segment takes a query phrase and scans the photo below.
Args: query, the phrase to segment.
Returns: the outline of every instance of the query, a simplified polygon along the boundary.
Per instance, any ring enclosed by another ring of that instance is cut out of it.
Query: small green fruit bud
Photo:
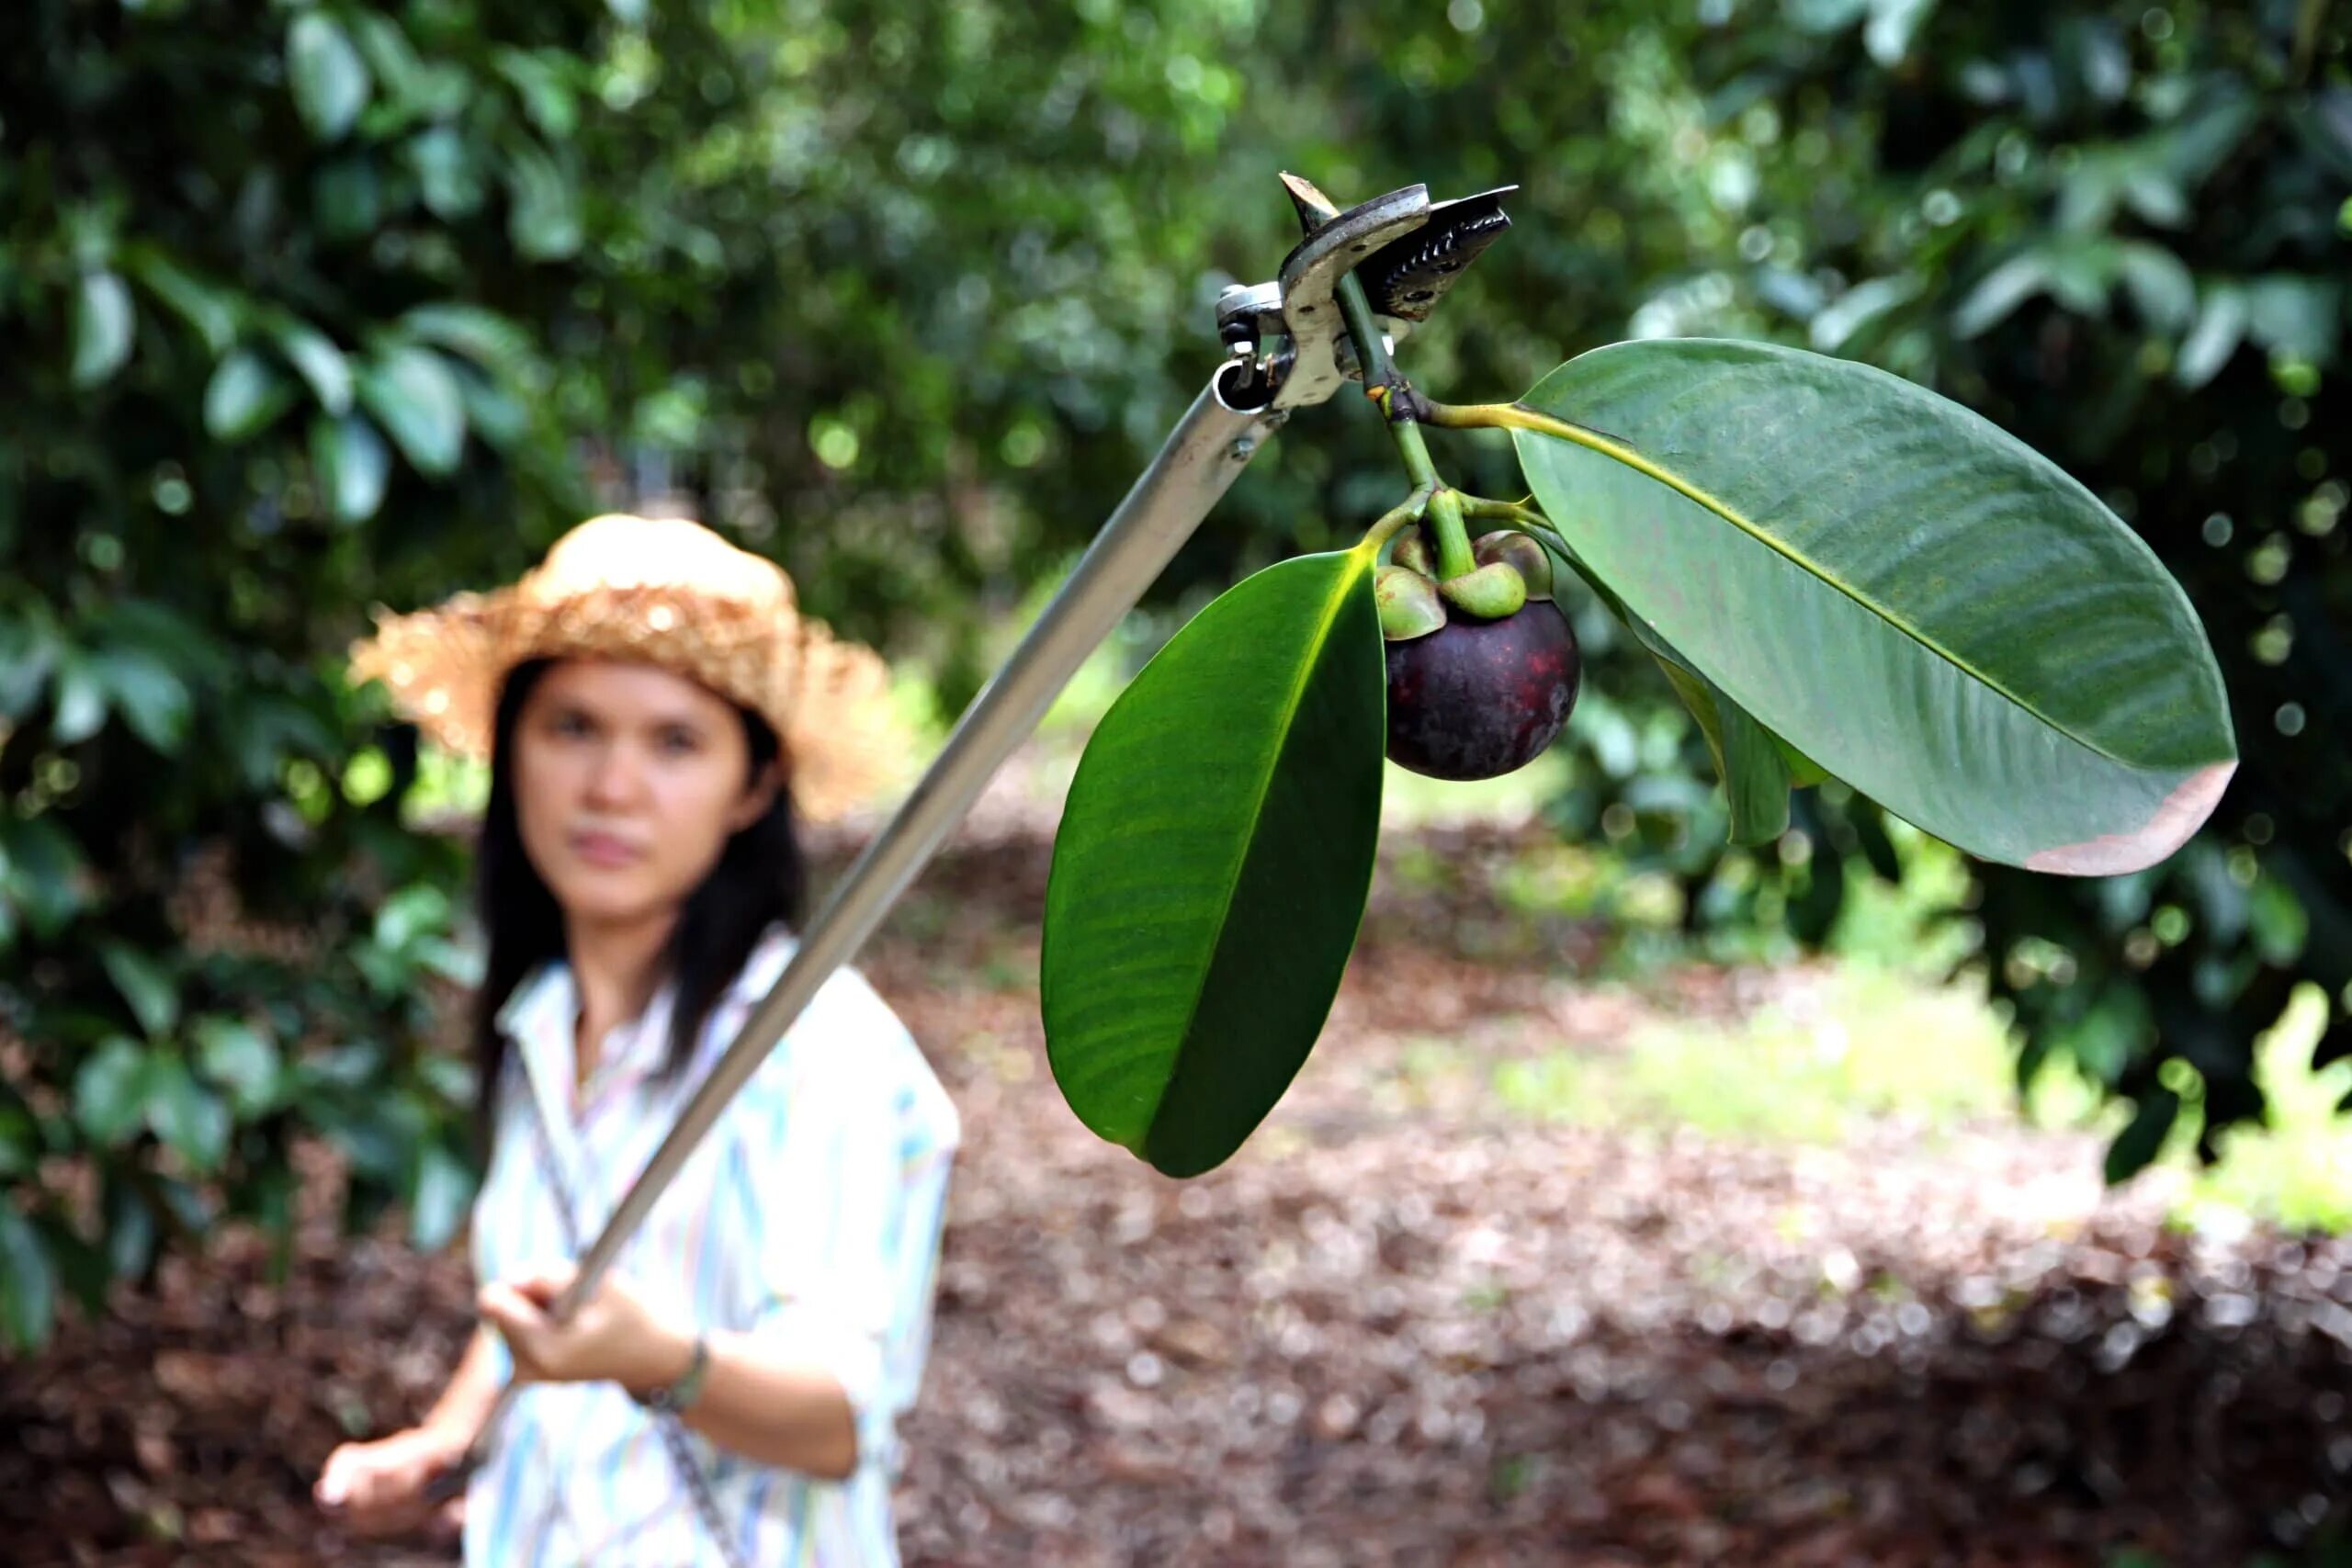
[[[1434,581],[1436,570],[1433,554],[1419,525],[1408,525],[1399,535],[1395,542],[1391,557],[1392,564],[1408,569]]]
[[[1482,536],[1473,543],[1473,557],[1482,567],[1498,561],[1509,562],[1521,576],[1528,600],[1548,600],[1553,598],[1553,567],[1547,550],[1532,536],[1514,530],[1498,530]]]
[[[1526,584],[1517,570],[1508,562],[1498,560],[1440,584],[1439,592],[1447,602],[1471,615],[1484,620],[1501,620],[1517,613],[1528,599]]]
[[[1377,611],[1385,640],[1393,642],[1407,641],[1432,633],[1447,624],[1446,613],[1436,584],[1417,570],[1393,564],[1381,568],[1375,575],[1374,588]]]

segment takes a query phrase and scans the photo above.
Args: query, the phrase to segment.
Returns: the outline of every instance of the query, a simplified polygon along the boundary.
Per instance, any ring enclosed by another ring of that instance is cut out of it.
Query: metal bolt
[[[1248,458],[1254,451],[1256,444],[1254,438],[1245,435],[1235,439],[1228,447],[1228,455],[1237,461]]]

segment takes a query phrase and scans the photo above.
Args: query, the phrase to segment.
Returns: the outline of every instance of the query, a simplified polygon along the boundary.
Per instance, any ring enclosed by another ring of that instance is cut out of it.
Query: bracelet
[[[673,1384],[630,1396],[641,1406],[660,1414],[679,1414],[692,1404],[700,1394],[706,1381],[710,1359],[707,1337],[698,1331],[693,1342],[689,1367]]]

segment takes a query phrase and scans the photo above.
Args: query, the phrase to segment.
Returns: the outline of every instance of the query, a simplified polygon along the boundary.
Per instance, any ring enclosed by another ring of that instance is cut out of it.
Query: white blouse
[[[898,1562],[889,1493],[899,1468],[895,1419],[913,1404],[928,1345],[946,1189],[959,1134],[958,1116],[910,1033],[862,976],[846,967],[831,976],[672,1182],[614,1266],[654,1309],[705,1329],[761,1334],[838,1376],[856,1417],[858,1468],[842,1483],[828,1483],[725,1451],[689,1429],[684,1435],[741,1562],[887,1568]],[[666,985],[640,1018],[607,1035],[597,1068],[574,1104],[576,991],[568,964],[548,964],[519,984],[499,1016],[511,1043],[496,1100],[492,1163],[473,1209],[470,1247],[477,1278],[484,1282],[571,1258],[532,1121],[543,1112],[551,1151],[575,1201],[580,1247],[588,1245],[674,1122],[677,1112],[792,956],[795,940],[780,926],[766,935],[703,1028],[693,1064],[664,1089],[651,1077],[667,1052],[673,995]],[[614,1383],[531,1384],[517,1396],[468,1490],[464,1561],[505,1568],[597,1563],[721,1565],[727,1562],[651,1417]],[[511,1375],[511,1359],[498,1346],[499,1377]]]

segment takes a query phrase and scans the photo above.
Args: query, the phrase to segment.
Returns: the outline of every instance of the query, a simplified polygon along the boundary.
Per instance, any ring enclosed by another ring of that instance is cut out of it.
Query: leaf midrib
[[[2003,682],[1950,649],[1792,545],[1747,517],[1703,488],[1647,457],[1630,445],[1577,427],[1543,411],[1521,403],[1532,412],[1562,425],[1562,430],[1513,430],[1514,438],[1532,434],[1586,448],[1668,487],[1745,533],[1862,608],[1887,626],[2052,730],[2102,758],[2136,772],[2160,771],[2120,755],[2031,705]]]
[[[1227,893],[1183,1022],[1176,1036],[1177,1049],[1137,1140],[1138,1151],[1154,1131],[1170,1086],[1173,1084],[1204,997],[1206,986],[1230,921],[1231,896],[1256,840],[1255,825],[1262,816],[1262,806],[1284,751],[1290,726],[1347,595],[1362,574],[1363,554],[1360,547],[1344,553],[1353,564],[1338,579],[1323,607],[1313,637],[1306,643],[1310,656],[1302,660],[1291,688],[1280,708],[1281,722],[1274,729],[1275,741],[1268,750],[1261,776],[1251,797],[1250,831],[1241,836],[1238,849],[1227,866],[1219,884]]]

